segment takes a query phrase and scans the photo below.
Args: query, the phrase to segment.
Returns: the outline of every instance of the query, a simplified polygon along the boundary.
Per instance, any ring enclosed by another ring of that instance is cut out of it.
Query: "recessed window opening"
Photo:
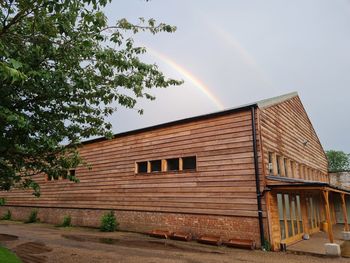
[[[285,176],[288,177],[288,163],[286,158],[284,158],[284,162]]]
[[[276,159],[277,161],[277,175],[280,176],[281,176],[281,171],[280,167],[281,157],[277,155]]]
[[[166,160],[167,164],[167,171],[175,171],[179,170],[179,158],[175,158],[171,159],[168,159]]]
[[[191,170],[196,169],[196,157],[194,156],[190,157],[184,157],[182,158],[183,166],[183,170]]]
[[[151,164],[151,172],[160,172],[161,170],[161,160],[155,160],[150,162]]]
[[[269,174],[272,175],[273,173],[273,153],[269,152],[268,155],[269,160],[268,161],[268,166]]]
[[[140,173],[147,173],[147,162],[138,162],[137,165],[137,172]]]
[[[64,179],[66,179],[70,176],[74,177],[75,175],[75,170],[73,169],[71,169],[66,172],[68,173],[66,173],[61,177]]]

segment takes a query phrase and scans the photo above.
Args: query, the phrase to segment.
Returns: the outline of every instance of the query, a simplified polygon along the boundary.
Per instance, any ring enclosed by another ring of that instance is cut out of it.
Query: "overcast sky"
[[[334,149],[350,152],[350,120],[349,116],[350,92],[350,0],[302,0],[298,1],[242,0],[197,0],[152,0],[148,2],[142,0],[114,1],[105,9],[110,23],[124,17],[135,23],[138,17],[151,18],[177,26],[177,31],[172,34],[162,33],[157,35],[141,34],[135,37],[135,42],[149,48],[150,52],[145,60],[156,63],[167,76],[185,80],[183,86],[153,91],[157,98],[155,101],[141,101],[137,107],[145,109],[144,115],[139,116],[136,111],[121,109],[111,118],[116,133],[220,110],[294,91],[298,92],[325,150]]]

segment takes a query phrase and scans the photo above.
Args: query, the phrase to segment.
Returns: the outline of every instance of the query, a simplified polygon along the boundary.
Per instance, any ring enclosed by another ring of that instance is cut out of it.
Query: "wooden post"
[[[165,171],[167,171],[167,161],[164,159],[163,158],[161,162],[162,168],[160,169],[164,172]]]
[[[147,173],[150,173],[151,171],[151,163],[149,160],[147,163]]]
[[[181,158],[179,158],[179,170],[182,171],[183,169],[183,159]]]
[[[304,193],[301,193],[300,196],[301,207],[302,219],[303,229],[304,233],[310,234],[310,227],[312,226],[309,226],[308,221],[307,202],[307,201],[306,197]]]
[[[334,239],[332,227],[331,215],[330,214],[329,197],[329,193],[328,191],[324,191],[322,192],[325,204],[326,218],[328,226],[328,234],[330,243],[334,243]]]
[[[347,212],[346,204],[345,195],[344,193],[341,193],[341,203],[343,212],[344,224],[344,231],[349,231],[348,223]]]

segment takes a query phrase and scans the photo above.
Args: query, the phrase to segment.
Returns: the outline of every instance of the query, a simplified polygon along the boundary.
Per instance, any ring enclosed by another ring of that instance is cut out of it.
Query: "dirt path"
[[[22,259],[24,263],[40,263],[61,262],[65,263],[78,262],[94,262],[98,263],[127,262],[158,263],[156,262],[173,263],[228,262],[242,262],[297,263],[301,262],[305,263],[348,262],[350,261],[343,258],[334,259],[313,257],[302,255],[256,251],[250,251],[220,247],[213,247],[200,244],[193,242],[186,242],[167,240],[154,239],[144,235],[123,232],[107,233],[101,233],[94,229],[76,228],[61,229],[50,225],[40,224],[23,224],[12,222],[0,222],[0,243],[12,250]]]

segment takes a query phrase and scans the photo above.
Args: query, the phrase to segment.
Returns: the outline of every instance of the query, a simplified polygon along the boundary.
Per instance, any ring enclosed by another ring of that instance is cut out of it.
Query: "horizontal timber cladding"
[[[319,171],[326,175],[328,170],[328,163],[323,149],[304,108],[298,96],[295,97],[273,106],[260,110],[260,119],[262,142],[264,161],[264,170],[266,175],[268,175],[268,161],[269,152],[273,152],[292,161]]]
[[[8,193],[1,193],[1,196],[7,196],[7,206],[24,206],[49,207],[65,209],[112,209],[122,211],[141,211],[192,214],[218,215],[257,218],[257,208],[251,118],[250,109],[193,121],[182,123],[120,136],[113,139],[86,143],[79,149],[81,155],[91,167],[77,167],[76,175],[79,179],[80,183],[75,183],[65,180],[45,181],[45,176],[36,176],[41,188],[41,197],[37,199],[31,196],[31,190],[14,190]],[[135,174],[135,162],[183,157],[196,156],[196,169],[189,171],[152,172],[144,174]],[[258,157],[261,163],[261,155],[259,150]],[[258,150],[261,144],[258,139]],[[263,168],[259,166],[261,175]],[[265,204],[263,204],[265,217]]]

